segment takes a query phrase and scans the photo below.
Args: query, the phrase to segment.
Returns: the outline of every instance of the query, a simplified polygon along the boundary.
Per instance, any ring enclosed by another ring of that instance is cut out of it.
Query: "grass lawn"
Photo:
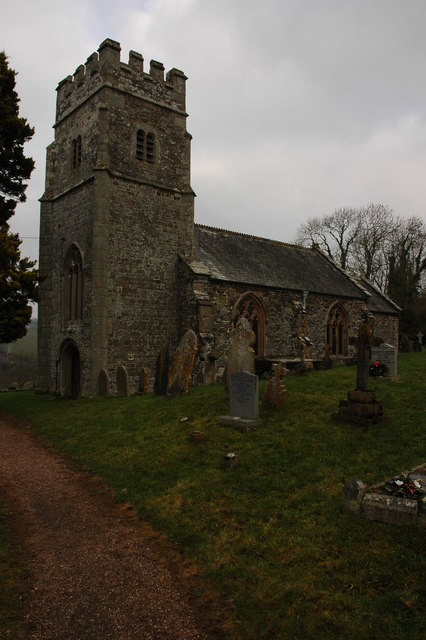
[[[344,367],[286,379],[287,397],[283,410],[260,408],[265,427],[246,435],[217,424],[217,417],[229,411],[222,387],[192,389],[189,397],[170,400],[162,397],[102,398],[74,401],[27,393],[1,395],[1,408],[33,423],[36,434],[49,444],[102,477],[120,501],[129,502],[160,531],[182,548],[185,556],[201,567],[200,590],[218,592],[227,638],[243,640],[329,638],[392,640],[423,637],[426,608],[426,529],[392,526],[361,520],[343,510],[341,496],[344,483],[354,477],[371,484],[426,461],[426,350],[419,354],[401,354],[398,361],[398,381],[371,378],[371,387],[383,403],[388,420],[365,431],[364,427],[333,422],[330,417],[355,383],[356,368]],[[240,464],[231,470],[223,468],[223,458],[229,451],[239,455]],[[203,430],[206,440],[195,444],[188,435],[191,430]]]

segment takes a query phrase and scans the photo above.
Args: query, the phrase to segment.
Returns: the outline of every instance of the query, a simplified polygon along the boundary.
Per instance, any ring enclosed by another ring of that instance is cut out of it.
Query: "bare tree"
[[[353,258],[353,249],[359,235],[361,219],[360,211],[352,208],[339,208],[332,214],[321,218],[315,217],[311,218],[304,224],[299,229],[297,233],[296,242],[305,246],[316,245],[343,269],[350,269]]]
[[[360,221],[357,238],[353,246],[353,257],[352,268],[357,275],[362,275],[375,284],[384,292],[386,288],[389,270],[388,257],[391,249],[394,236],[401,224],[400,220],[395,215],[394,211],[385,205],[372,203],[358,211]]]
[[[337,209],[332,215],[312,218],[298,229],[296,241],[305,246],[315,244],[341,267],[357,276],[363,275],[377,286],[398,304],[402,309],[400,321],[401,331],[408,333],[413,332],[423,316],[421,310],[424,303],[424,289],[426,285],[426,226],[421,218],[413,217],[406,219],[396,216],[392,209],[382,204],[371,204],[360,209],[344,208]]]

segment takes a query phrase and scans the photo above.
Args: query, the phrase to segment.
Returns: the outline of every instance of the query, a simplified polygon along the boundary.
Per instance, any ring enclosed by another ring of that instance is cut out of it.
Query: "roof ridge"
[[[374,283],[364,276],[365,275],[361,275],[356,279],[358,279],[365,283],[372,288],[375,292],[392,305],[399,310],[402,308],[398,305]]]
[[[195,227],[207,229],[207,230],[223,232],[231,234],[237,236],[259,240],[268,242],[276,244],[276,245],[292,247],[299,249],[303,249],[311,252],[312,248],[310,247],[305,247],[301,245],[282,241],[244,233],[222,228],[217,227],[213,227],[209,225],[195,223]]]

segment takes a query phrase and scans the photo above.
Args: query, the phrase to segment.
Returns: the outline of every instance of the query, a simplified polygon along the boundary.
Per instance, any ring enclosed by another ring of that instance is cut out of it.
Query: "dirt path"
[[[101,492],[99,483],[91,481],[87,474],[73,471],[65,460],[40,445],[28,429],[0,414],[0,494],[8,504],[29,564],[29,592],[25,599],[24,637],[33,640],[167,640],[194,640],[214,637],[202,631],[180,581],[175,578],[153,542],[141,534],[136,518],[117,505],[108,494]]]

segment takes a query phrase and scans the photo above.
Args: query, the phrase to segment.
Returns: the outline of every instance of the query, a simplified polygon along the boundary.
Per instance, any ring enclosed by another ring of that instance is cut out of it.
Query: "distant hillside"
[[[38,320],[36,319],[32,319],[30,324],[26,336],[13,343],[4,344],[0,344],[0,353],[28,356],[33,357],[37,357],[37,336]]]
[[[30,322],[26,336],[13,343],[5,344],[0,344],[0,389],[4,389],[16,384],[20,387],[25,383],[29,382],[34,383],[36,377],[37,359],[37,335],[38,321],[35,319]]]

